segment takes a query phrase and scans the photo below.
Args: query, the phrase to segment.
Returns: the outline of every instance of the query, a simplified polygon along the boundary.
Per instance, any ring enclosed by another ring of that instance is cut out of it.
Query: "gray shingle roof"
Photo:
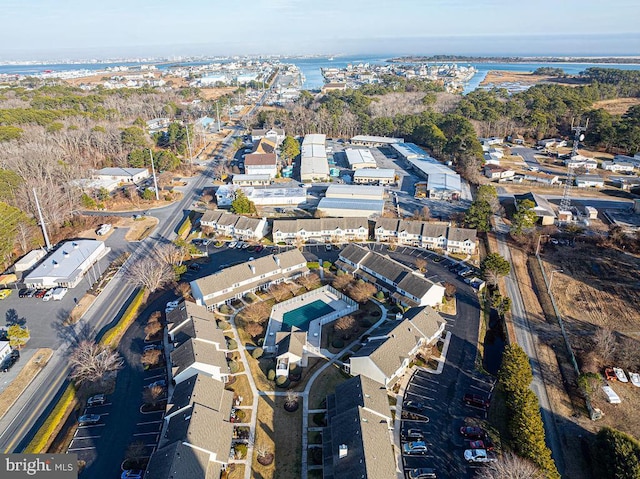
[[[233,426],[222,413],[196,403],[188,410],[180,413],[170,418],[165,434],[164,441],[160,444],[163,446],[178,441],[183,441],[193,446],[216,454],[216,461],[227,463],[232,442]]]
[[[390,420],[391,416],[387,392],[386,388],[382,386],[377,382],[365,376],[358,375],[336,386],[335,393],[335,409],[337,414],[357,406],[361,406],[382,416]]]
[[[226,356],[224,352],[217,350],[215,346],[198,340],[190,339],[171,352],[172,374],[175,377],[190,366],[197,362],[219,367],[222,372],[227,372],[227,367]]]
[[[394,453],[389,438],[389,432],[387,422],[379,416],[360,407],[355,407],[332,418],[329,426],[331,443],[331,457],[327,464],[333,470],[324,472],[326,478],[329,475],[335,479],[388,479],[396,477],[396,466]],[[347,454],[344,458],[339,458],[339,449],[341,445],[347,445]]]
[[[473,229],[462,228],[454,227],[449,227],[448,232],[447,239],[451,241],[463,242],[464,241],[469,240],[476,243],[477,234],[477,230]]]
[[[343,230],[352,229],[359,229],[362,227],[368,230],[368,219],[363,217],[347,217],[345,218],[330,218],[308,219],[284,220],[274,220],[273,227],[274,232],[280,231],[284,233],[296,233],[302,230],[309,232],[332,231],[339,229]]]
[[[276,340],[279,356],[286,353],[290,353],[301,358],[303,357],[303,352],[307,339],[307,333],[303,331],[293,331],[291,332],[278,332],[276,335]]]
[[[197,403],[222,413],[224,418],[228,418],[233,404],[233,393],[225,389],[225,384],[203,374],[197,374],[176,385],[169,402],[168,402],[166,414],[168,416],[190,405]]]
[[[224,226],[233,226],[237,229],[248,230],[255,230],[258,226],[262,218],[253,218],[218,210],[207,210],[201,218],[201,224],[205,226],[213,226],[217,225]]]
[[[414,349],[420,340],[429,338],[435,334],[444,322],[441,316],[436,311],[429,307],[416,307],[409,310],[402,321],[388,333],[385,339],[370,341],[352,356],[357,357],[369,357],[387,377],[391,377],[400,367],[405,358],[409,358],[409,352]]]
[[[340,253],[340,257],[345,259],[355,264],[359,264],[365,256],[371,252],[367,249],[352,243],[346,246]]]
[[[387,231],[397,231],[400,220],[393,218],[380,218],[376,220],[375,229],[381,228]]]
[[[194,479],[220,479],[222,464],[209,461],[209,454],[203,451],[198,450],[188,446],[179,441],[176,441],[155,451],[150,458],[145,475],[148,479],[181,479],[185,478]]]
[[[194,281],[202,293],[205,297],[212,294],[229,288],[233,288],[234,284],[254,279],[258,280],[261,275],[271,273],[275,270],[288,268],[300,264],[306,265],[306,260],[302,254],[298,249],[293,249],[282,253],[261,257],[254,260],[224,269],[212,275]],[[265,281],[272,281],[278,278],[278,276],[269,276]],[[287,276],[285,273],[279,277]],[[254,266],[254,272],[250,267]],[[280,265],[276,264],[279,259]]]

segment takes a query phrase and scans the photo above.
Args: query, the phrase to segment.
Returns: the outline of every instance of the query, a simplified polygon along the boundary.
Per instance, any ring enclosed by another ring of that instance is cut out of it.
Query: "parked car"
[[[332,249],[332,248],[331,244],[326,244],[325,246],[325,250],[327,251],[331,251]]]
[[[189,263],[188,269],[195,271],[199,271],[201,268],[200,264],[196,263],[191,263],[190,265]]]
[[[417,441],[415,442],[410,442],[403,445],[403,450],[404,454],[411,455],[422,455],[427,453],[427,448],[426,444],[422,441]]]
[[[486,409],[490,406],[490,401],[486,398],[480,395],[470,393],[466,393],[463,398],[463,401],[466,405],[479,408]]]
[[[4,289],[0,290],[0,300],[3,299],[7,298],[11,293],[11,290],[9,289]]]
[[[460,428],[460,434],[466,438],[471,439],[483,439],[486,435],[484,430],[482,428],[473,426],[464,426]]]
[[[142,478],[144,471],[140,470],[124,470],[121,475],[121,479],[142,479]]]
[[[47,290],[43,296],[42,295],[42,300],[44,301],[48,301],[52,299],[53,297],[53,290]]]
[[[232,242],[228,243],[228,247],[231,248],[235,248],[237,245],[237,241],[230,241]]]
[[[80,426],[85,425],[91,425],[96,424],[100,421],[101,417],[100,415],[94,414],[88,414],[81,416],[78,420],[78,422]]]
[[[401,434],[401,439],[405,441],[422,441],[424,438],[422,431],[418,429],[408,429],[406,432]]]
[[[41,289],[37,290],[34,296],[36,297],[34,298],[42,299],[43,297],[47,292],[47,290],[45,289]]]
[[[25,298],[28,292],[28,289],[24,288],[22,289],[20,289],[18,295],[19,298]]]
[[[264,250],[264,246],[262,245],[258,245],[255,251],[257,253],[258,253]]]
[[[249,249],[250,244],[248,243],[243,243],[241,247],[241,249],[245,249],[245,251],[248,247]]]
[[[489,454],[486,450],[482,449],[468,449],[464,451],[464,457],[466,461],[474,463],[479,463],[494,462],[498,459],[494,456]]]
[[[242,249],[245,244],[242,242],[237,242],[236,246],[234,247],[237,249]]]
[[[98,394],[93,396],[88,399],[87,404],[89,406],[93,406],[100,405],[104,404],[106,400],[106,396],[103,394]]]
[[[26,294],[27,299],[28,298],[33,298],[37,291],[36,289],[29,289]]]
[[[409,470],[408,475],[408,479],[437,479],[437,475],[435,469],[431,468],[418,468]]]
[[[249,252],[255,252],[257,248],[257,246],[253,245],[250,246],[245,249]]]
[[[425,406],[423,403],[415,401],[405,401],[402,406],[403,410],[418,412],[422,412],[424,410]]]

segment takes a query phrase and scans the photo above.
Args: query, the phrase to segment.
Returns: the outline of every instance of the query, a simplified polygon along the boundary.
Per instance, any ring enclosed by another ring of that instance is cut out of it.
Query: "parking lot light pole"
[[[538,238],[536,250],[536,256],[540,255],[539,254],[539,253],[541,242],[542,237],[546,237],[548,238],[551,236],[546,234],[540,234]]]
[[[559,269],[551,271],[549,283],[548,288],[548,293],[551,294],[551,287],[553,282],[554,274],[554,273],[559,272],[563,272],[563,269]]]

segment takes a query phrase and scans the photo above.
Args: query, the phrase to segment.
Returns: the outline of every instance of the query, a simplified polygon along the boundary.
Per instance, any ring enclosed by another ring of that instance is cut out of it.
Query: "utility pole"
[[[575,172],[575,168],[573,167],[573,163],[569,163],[563,196],[560,205],[560,211],[570,211],[571,201],[571,195],[570,195],[574,180]],[[583,140],[584,136],[583,132],[587,129],[589,120],[587,119],[585,126],[574,126],[573,120],[571,128],[574,133],[574,137],[572,150],[570,158],[570,162],[578,154],[579,142]]]
[[[156,200],[159,201],[159,193],[158,189],[156,173],[155,170],[153,157],[151,148],[150,150],[149,148],[151,162],[152,172],[154,183],[155,192]]]
[[[218,134],[221,130],[220,118],[219,109],[219,103],[220,102],[216,101],[216,108],[217,122],[217,126]]]
[[[190,140],[189,131],[189,125],[190,124],[186,123],[185,128],[186,133],[187,141],[190,157],[190,164],[192,164],[193,160],[193,153]]]
[[[41,210],[35,188],[33,188],[33,192],[36,206],[39,217],[42,230],[47,249],[47,251],[51,251],[52,247],[47,233],[46,227]]]

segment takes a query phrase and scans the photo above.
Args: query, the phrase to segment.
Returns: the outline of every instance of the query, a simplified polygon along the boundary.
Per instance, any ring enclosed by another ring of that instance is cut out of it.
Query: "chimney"
[[[255,274],[256,270],[255,269],[255,265],[251,263],[249,263],[250,271],[251,269],[252,274]]]
[[[275,261],[277,266],[280,267],[280,259],[278,255],[275,255],[274,258]]]
[[[348,453],[348,447],[346,444],[343,444],[339,445],[339,457],[340,459],[346,457]]]

